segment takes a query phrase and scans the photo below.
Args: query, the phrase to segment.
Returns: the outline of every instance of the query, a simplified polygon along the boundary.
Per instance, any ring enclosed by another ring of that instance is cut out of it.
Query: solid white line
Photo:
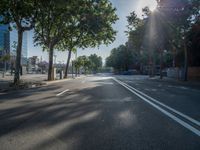
[[[200,122],[182,113],[164,104],[153,98],[138,90],[127,84],[120,81],[122,83],[127,86],[133,90],[137,92],[143,96],[144,96],[154,102],[166,108],[179,115],[195,124],[199,126],[200,126]]]
[[[66,90],[65,90],[62,92],[55,95],[58,96],[59,96],[63,94],[68,91],[70,90],[68,89]]]
[[[116,80],[118,79],[113,78],[113,80],[114,80],[121,85],[127,89],[131,92],[139,97],[143,100],[148,103],[152,106],[160,111],[175,121],[186,128],[194,133],[199,136],[200,136],[200,131],[184,121],[179,118],[175,116],[169,112],[163,109],[157,105],[147,99],[141,95],[134,91],[130,88],[127,86],[123,84],[123,82]]]

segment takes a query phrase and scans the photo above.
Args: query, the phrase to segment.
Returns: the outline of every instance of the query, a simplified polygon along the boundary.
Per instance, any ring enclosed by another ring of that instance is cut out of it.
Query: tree
[[[83,67],[84,71],[85,75],[90,68],[91,64],[91,63],[88,58],[88,57],[84,55],[85,56],[80,56],[77,58],[79,65]]]
[[[145,56],[143,57],[144,54],[146,54],[144,50],[145,43],[144,42],[145,33],[146,21],[147,20],[138,18],[134,11],[128,16],[127,15],[128,27],[127,25],[128,31],[125,32],[128,34],[127,48],[133,51],[135,57],[134,58],[134,63],[140,65],[140,70],[142,73],[142,67],[145,62]]]
[[[91,65],[90,68],[93,72],[94,73],[96,73],[102,66],[102,58],[101,57],[96,55],[97,54],[91,54],[88,58],[90,62]]]
[[[40,45],[44,48],[43,49],[48,51],[49,53],[49,59],[48,76],[48,80],[54,80],[53,77],[53,57],[54,49],[61,41],[65,36],[66,33],[62,31],[64,31],[66,27],[66,25],[69,21],[71,8],[70,9],[71,4],[70,2],[62,0],[58,1],[52,0],[46,1],[48,0],[45,0],[40,3],[39,7],[40,9],[39,14],[40,14],[37,19],[37,22],[35,26],[34,39],[34,43],[35,41],[36,45]]]
[[[10,59],[10,55],[8,54],[5,55],[1,57],[0,58],[0,62],[3,62],[5,66],[4,67],[3,78],[6,71],[6,61],[7,63]]]
[[[189,48],[189,64],[192,66],[200,66],[200,20],[196,20],[198,21],[193,25],[191,29],[188,33],[188,43],[190,43]]]
[[[180,47],[178,48],[182,48],[184,51],[184,80],[187,81],[188,59],[188,47],[187,32],[190,30],[191,26],[196,18],[198,18],[199,14],[199,8],[200,2],[197,0],[190,0],[192,1],[184,0],[172,0],[168,1],[160,0],[158,2],[158,9],[160,13],[166,21],[169,26],[169,28],[176,34],[170,34],[172,35],[171,40],[172,38],[171,43],[174,44],[174,47],[178,47],[177,44],[178,46],[180,42]],[[174,42],[174,40],[178,41],[179,42]]]
[[[79,57],[75,60],[74,61],[74,65],[76,69],[76,76],[78,72],[79,73],[80,73],[80,69],[82,66],[82,61],[81,57]]]
[[[16,63],[14,80],[14,84],[19,84],[20,79],[20,75],[21,57],[23,33],[32,29],[33,29],[38,13],[37,5],[39,1],[37,0],[26,0],[22,1],[14,0],[1,0],[0,11],[0,16],[2,16],[1,21],[4,24],[10,24],[14,25],[11,27],[14,28],[18,31],[18,38],[16,56]]]
[[[115,13],[116,9],[112,7],[112,5],[108,0],[96,1],[86,1],[78,0],[71,5],[74,11],[69,18],[69,22],[66,26],[64,32],[66,32],[66,36],[63,40],[61,46],[62,49],[66,49],[69,51],[68,55],[66,68],[65,71],[65,77],[67,77],[68,68],[71,56],[71,52],[76,49],[79,48],[95,47],[100,45],[103,44],[109,44],[114,41],[116,33],[112,27],[112,26],[116,21],[118,19],[116,14]]]
[[[9,61],[10,60],[10,56],[11,55],[7,54],[5,55],[1,57],[0,56],[0,61],[5,62]]]
[[[113,67],[115,71],[115,72],[128,71],[134,63],[135,56],[134,54],[134,50],[133,52],[130,48],[129,50],[125,45],[121,45],[117,48],[115,48],[111,50],[111,52],[110,56],[106,58],[106,66],[109,67]]]

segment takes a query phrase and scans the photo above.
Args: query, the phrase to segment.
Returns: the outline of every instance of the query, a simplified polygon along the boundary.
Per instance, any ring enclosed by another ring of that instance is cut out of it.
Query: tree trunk
[[[71,66],[72,72],[72,78],[74,78],[73,71],[74,73],[74,68],[73,70],[74,66],[73,61],[72,62],[72,68]]]
[[[71,57],[71,50],[69,50],[68,55],[67,64],[66,65],[64,78],[67,78],[68,74],[68,70]]]
[[[176,50],[177,49],[173,48],[173,68],[177,67],[176,66]]]
[[[77,78],[78,74],[78,69],[75,65],[75,75]]]
[[[188,77],[188,54],[186,45],[184,42],[184,59],[185,57],[184,64],[184,81],[187,81],[188,80],[187,75]]]
[[[14,80],[14,84],[17,85],[19,84],[20,80],[20,72],[21,62],[21,58],[22,44],[23,36],[23,32],[20,28],[18,31],[18,42],[17,46],[16,59],[15,71]]]
[[[50,81],[54,80],[53,77],[53,48],[50,44],[49,49],[49,63],[48,76],[48,81]]]
[[[87,71],[86,67],[84,67],[84,73],[86,76],[86,71]]]
[[[128,71],[129,69],[127,62],[125,65],[125,71]]]

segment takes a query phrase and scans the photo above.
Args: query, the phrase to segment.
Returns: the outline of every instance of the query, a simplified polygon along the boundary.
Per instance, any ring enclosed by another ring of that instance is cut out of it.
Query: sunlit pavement
[[[151,79],[147,76],[115,76],[115,77],[142,92],[164,103],[173,107],[178,110],[192,116],[193,117],[199,121],[200,121],[200,100],[199,102],[200,96],[200,83],[194,83],[196,84],[181,82],[182,83],[175,81],[165,80],[157,80]]]
[[[52,84],[44,87],[2,94],[0,96],[0,149],[16,150],[35,149],[47,150],[51,149],[72,150],[121,150],[144,149],[162,149],[200,150],[200,136],[198,135],[200,128],[198,124],[200,116],[200,91],[195,88],[184,86],[176,85],[164,82],[159,82],[155,80],[149,80],[145,77],[123,76],[96,75]],[[151,97],[173,109],[195,120],[197,124],[156,103],[152,102],[154,105],[148,102],[150,99],[139,94],[139,92],[134,93],[133,88]],[[181,123],[176,120],[177,118],[182,121]],[[166,112],[175,118],[168,116]],[[183,122],[190,126],[184,126]],[[193,128],[197,130],[189,130]]]
[[[57,78],[56,79],[58,80],[52,81],[47,81],[47,74],[25,74],[21,76],[20,75],[20,80],[24,82],[30,83],[30,82],[34,83],[38,83],[38,82],[40,83],[49,84],[57,82],[64,82],[60,80],[60,76],[61,75],[57,74]],[[1,75],[0,78],[0,93],[1,91],[1,90],[5,90],[9,88],[9,85],[12,81],[13,83],[14,77],[14,75],[10,76],[12,75],[7,75],[3,77]],[[68,74],[68,78],[66,79],[72,79],[72,75],[73,74]],[[78,75],[76,78],[85,76],[83,75]],[[76,76],[74,75],[73,75],[74,78]]]

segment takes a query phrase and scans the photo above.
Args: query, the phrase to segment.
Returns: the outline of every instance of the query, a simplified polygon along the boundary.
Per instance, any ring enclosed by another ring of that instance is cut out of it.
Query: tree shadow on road
[[[44,92],[49,92],[60,89],[61,87],[62,86],[52,85],[48,85],[50,86],[46,86],[33,88],[21,90],[15,90],[4,93],[1,93],[0,96],[0,103],[6,102],[7,101],[16,100],[16,101],[21,99],[24,98],[31,96],[35,94],[46,93]]]
[[[169,126],[165,121],[162,126],[153,130],[149,130],[152,118],[148,111],[149,107],[138,107],[142,104],[134,99],[127,91],[123,94],[125,89],[122,89],[117,86],[96,84],[98,85],[82,89],[76,89],[65,94],[59,97],[49,97],[43,102],[30,105],[24,105],[18,109],[18,107],[6,110],[0,110],[0,143],[3,148],[7,136],[18,136],[14,143],[18,143],[19,147],[15,147],[14,149],[33,149],[37,150],[52,149],[83,150],[109,150],[113,149],[117,150],[134,149],[144,149],[153,148],[162,149],[165,142],[165,138],[159,134],[159,131],[166,130],[175,131],[177,129]],[[175,146],[174,149],[176,148],[176,144],[180,145],[180,141],[176,141],[175,137],[173,141],[172,134],[171,136],[172,140],[168,142]],[[193,145],[188,145],[188,149],[192,147],[195,148],[199,145],[194,142],[196,142],[194,137],[189,135],[189,137],[194,139]],[[113,88],[112,93],[108,90],[112,87]],[[160,143],[155,141],[155,139],[160,139]],[[10,146],[13,150],[12,143],[10,141]],[[178,136],[179,139],[182,135],[181,133]],[[169,148],[170,144],[165,146]],[[144,116],[146,117],[144,121]]]

